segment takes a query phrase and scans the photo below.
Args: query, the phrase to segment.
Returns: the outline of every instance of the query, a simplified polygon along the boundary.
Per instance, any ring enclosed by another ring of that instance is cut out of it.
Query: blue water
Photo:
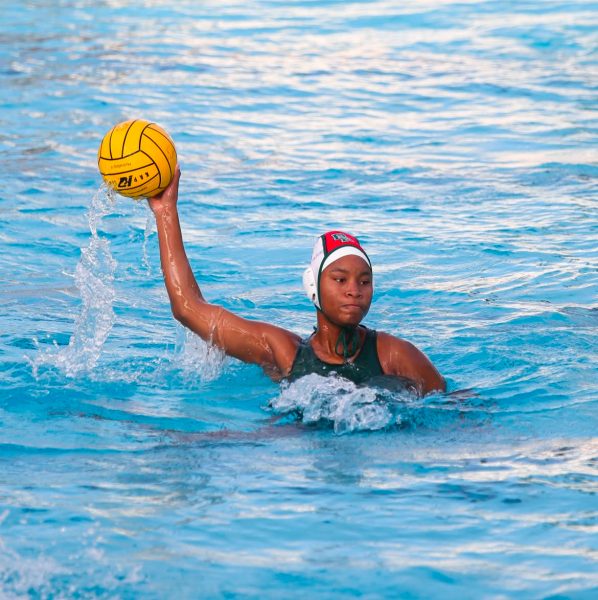
[[[597,4],[589,1],[384,1],[282,0],[179,2],[41,0],[0,3],[0,598],[595,598],[598,594],[598,417],[598,233]],[[300,287],[315,235],[335,226],[360,236],[374,263],[377,293],[366,324],[411,340],[431,358],[458,395],[434,395],[421,399],[312,377],[287,389],[269,381],[257,368],[226,359],[174,323],[162,282],[155,231],[146,206],[103,191],[95,162],[98,143],[112,124],[133,117],[152,119],[167,129],[176,142],[183,174],[180,207],[188,253],[206,297],[247,317],[266,320],[307,335],[315,316]]]

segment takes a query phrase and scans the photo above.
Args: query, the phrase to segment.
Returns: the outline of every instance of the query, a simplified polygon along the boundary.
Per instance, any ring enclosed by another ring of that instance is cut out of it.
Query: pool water
[[[595,598],[598,594],[598,371],[598,236],[597,5],[589,1],[315,0],[183,1],[43,0],[1,3],[0,29],[0,598],[432,598]],[[180,210],[189,257],[206,297],[248,318],[266,320],[307,336],[316,319],[300,283],[316,234],[337,227],[358,235],[374,262],[376,293],[366,324],[412,341],[427,354],[449,382],[449,393],[420,397],[310,376],[290,386],[273,383],[255,367],[225,358],[179,326],[172,317],[161,277],[155,228],[146,205],[115,196],[102,188],[95,160],[100,139],[115,123],[137,116],[163,125],[176,141],[182,172]]]

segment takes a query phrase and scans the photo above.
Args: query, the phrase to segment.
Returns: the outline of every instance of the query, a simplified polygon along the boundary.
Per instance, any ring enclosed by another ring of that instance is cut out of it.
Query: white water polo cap
[[[310,265],[305,270],[303,276],[303,286],[308,297],[314,304],[317,308],[321,309],[320,300],[320,277],[325,268],[339,259],[349,255],[353,255],[358,256],[365,260],[371,269],[371,262],[368,256],[356,237],[341,231],[330,231],[318,237],[314,246]]]

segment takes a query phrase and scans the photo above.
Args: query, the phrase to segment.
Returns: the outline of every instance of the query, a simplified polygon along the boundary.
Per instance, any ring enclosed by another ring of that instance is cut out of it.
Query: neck
[[[321,310],[317,310],[317,327],[313,339],[317,345],[320,351],[330,357],[340,357],[346,359],[353,355],[360,346],[361,339],[360,332],[361,326],[345,326],[332,322]],[[349,354],[347,353],[350,348],[352,350]],[[356,341],[354,336],[357,336]]]

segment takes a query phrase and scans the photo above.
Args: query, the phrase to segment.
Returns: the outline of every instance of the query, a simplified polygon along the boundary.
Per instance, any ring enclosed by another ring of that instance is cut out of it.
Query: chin
[[[360,315],[359,317],[355,316],[356,317],[346,316],[340,316],[337,320],[338,324],[344,327],[355,327],[359,325],[362,321],[365,315]]]

